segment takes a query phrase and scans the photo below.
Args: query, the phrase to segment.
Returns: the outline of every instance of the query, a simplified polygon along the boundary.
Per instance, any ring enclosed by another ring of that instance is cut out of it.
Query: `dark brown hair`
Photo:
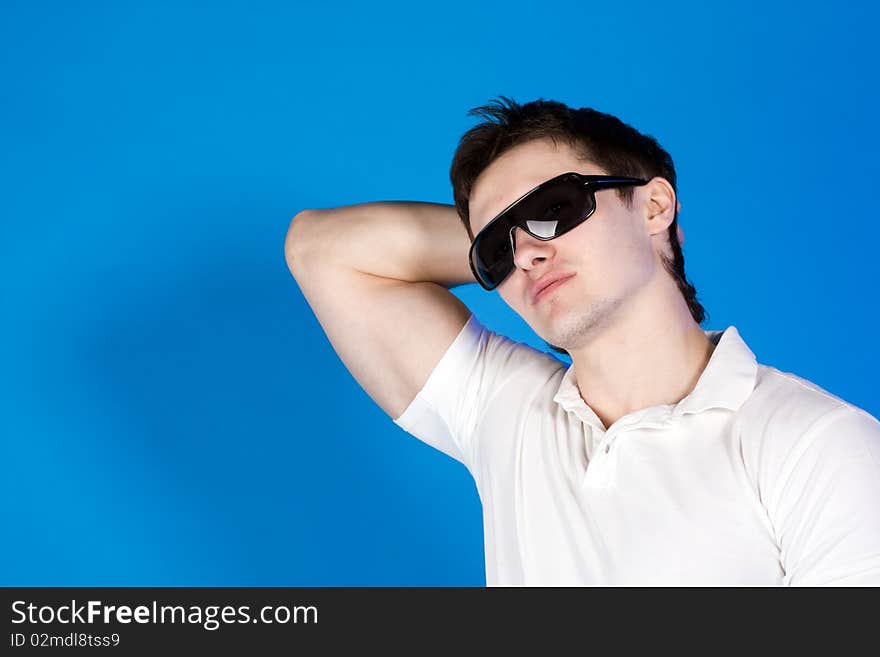
[[[579,158],[597,165],[608,175],[635,177],[649,179],[658,176],[668,181],[677,194],[675,168],[671,157],[653,137],[642,134],[616,117],[590,108],[573,109],[560,102],[540,99],[522,105],[504,95],[486,105],[471,109],[468,113],[488,119],[470,129],[461,137],[453,158],[450,171],[455,206],[470,239],[474,239],[469,216],[469,200],[473,185],[479,175],[499,156],[514,146],[536,139],[547,138],[557,144],[562,141],[570,146]],[[684,268],[684,259],[677,236],[678,208],[668,229],[668,238],[673,256],[671,262],[663,253],[661,259],[666,270],[677,284],[695,321],[701,325],[708,314],[696,298],[696,289],[687,280]],[[631,186],[614,190],[628,208],[632,206],[634,190]],[[564,349],[549,345],[556,352],[567,353]]]

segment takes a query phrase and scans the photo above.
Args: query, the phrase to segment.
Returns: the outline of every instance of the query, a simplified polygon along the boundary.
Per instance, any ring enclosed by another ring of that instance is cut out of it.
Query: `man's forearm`
[[[288,264],[292,272],[313,262],[333,263],[373,275],[412,282],[434,282],[448,288],[476,282],[468,264],[469,237],[453,205],[408,201],[380,201],[328,209],[306,210],[299,213],[291,223],[285,246]]]

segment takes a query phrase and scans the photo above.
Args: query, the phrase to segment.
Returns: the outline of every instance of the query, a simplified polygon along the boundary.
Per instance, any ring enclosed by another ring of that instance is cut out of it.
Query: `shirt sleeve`
[[[523,395],[528,386],[505,386],[509,382],[523,380],[555,364],[562,366],[559,360],[548,354],[489,330],[472,313],[466,324],[436,365],[422,389],[400,416],[393,421],[407,432],[462,463],[474,473],[474,438],[479,420],[496,395],[506,389],[511,394]],[[517,404],[524,400],[505,398],[505,403]]]
[[[785,575],[784,583],[791,586],[880,586],[880,421],[861,409],[849,405],[829,412],[804,435],[786,459],[778,485],[773,510]]]

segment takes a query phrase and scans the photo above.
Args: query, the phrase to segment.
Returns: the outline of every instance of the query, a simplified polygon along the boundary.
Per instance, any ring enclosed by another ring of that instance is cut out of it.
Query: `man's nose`
[[[552,240],[543,241],[535,238],[519,227],[515,227],[513,235],[514,253],[514,262],[517,267],[524,270],[528,270],[535,266],[536,261],[550,257],[554,251],[552,244]]]

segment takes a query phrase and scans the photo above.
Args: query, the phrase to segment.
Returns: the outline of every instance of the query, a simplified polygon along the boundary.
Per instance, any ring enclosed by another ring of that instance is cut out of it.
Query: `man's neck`
[[[581,396],[608,429],[618,419],[635,411],[659,405],[671,405],[677,403],[692,391],[709,361],[715,346],[694,320],[678,289],[663,282],[658,290],[643,290],[643,294],[633,300],[632,308],[617,315],[614,321],[582,349],[570,350],[575,374]]]

